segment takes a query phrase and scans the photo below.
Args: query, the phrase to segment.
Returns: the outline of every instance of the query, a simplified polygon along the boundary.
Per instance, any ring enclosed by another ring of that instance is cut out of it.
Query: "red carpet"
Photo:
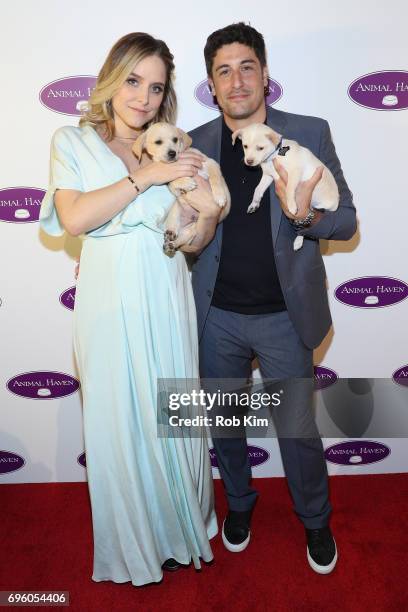
[[[86,483],[0,485],[1,526],[0,531],[0,590],[70,590],[71,606],[67,610],[101,612],[130,610],[179,612],[196,611],[289,611],[338,612],[371,610],[397,612],[408,610],[408,474],[389,475],[339,476],[330,478],[332,504],[335,509],[331,525],[339,548],[339,563],[330,576],[319,576],[309,568],[306,559],[303,527],[291,510],[291,503],[284,479],[257,479],[256,485],[261,494],[253,520],[253,538],[247,550],[239,554],[228,553],[223,546],[219,535],[213,540],[214,562],[197,572],[191,567],[172,574],[166,573],[161,584],[135,588],[131,584],[97,583],[91,582],[92,544],[91,520]],[[220,517],[224,516],[225,504],[221,482],[216,480],[217,509]]]

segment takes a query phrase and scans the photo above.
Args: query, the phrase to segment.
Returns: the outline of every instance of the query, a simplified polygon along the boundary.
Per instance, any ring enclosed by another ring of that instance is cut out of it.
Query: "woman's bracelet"
[[[129,174],[127,177],[127,178],[132,184],[139,195],[142,192],[134,180]]]

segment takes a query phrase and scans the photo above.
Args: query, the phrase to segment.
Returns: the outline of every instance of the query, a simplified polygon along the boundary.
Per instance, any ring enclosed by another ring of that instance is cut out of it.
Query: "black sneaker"
[[[177,562],[174,558],[169,558],[163,563],[162,568],[163,570],[168,571],[176,571],[180,568],[181,564]]]
[[[225,546],[230,552],[241,552],[248,546],[251,534],[250,529],[250,522],[252,513],[252,509],[248,511],[229,511],[227,516],[223,524],[222,535],[222,539]]]
[[[321,529],[305,529],[307,540],[307,558],[310,565],[315,572],[322,574],[328,574],[334,569],[338,558],[336,544],[329,527],[319,528]]]

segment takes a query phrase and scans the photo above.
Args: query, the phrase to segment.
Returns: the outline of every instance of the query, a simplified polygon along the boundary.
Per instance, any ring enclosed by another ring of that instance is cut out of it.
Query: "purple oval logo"
[[[328,387],[337,382],[338,378],[338,374],[333,370],[329,368],[321,366],[314,366],[314,386],[315,390],[319,390],[324,389]]]
[[[250,466],[254,467],[262,464],[269,460],[270,454],[266,449],[256,446],[248,446],[248,455],[250,462]]]
[[[13,187],[0,189],[0,221],[15,223],[22,223],[37,222],[39,218],[40,209],[43,198],[46,192],[42,189],[33,187]]]
[[[408,285],[403,281],[388,277],[376,277],[362,277],[350,280],[343,283],[336,288],[334,294],[337,300],[347,305],[362,308],[379,308],[393,305],[405,299],[408,295]]]
[[[70,395],[74,393],[79,389],[80,385],[79,381],[75,378],[65,373],[50,371],[34,371],[20,374],[10,379],[7,383],[7,389],[14,394],[23,397],[31,399],[54,399]]]
[[[82,467],[86,468],[86,456],[85,452],[84,452],[77,457],[77,461]]]
[[[15,453],[8,451],[0,450],[0,474],[4,474],[16,471],[22,468],[26,463],[24,459],[19,455]]]
[[[61,294],[59,298],[60,303],[66,308],[72,310],[74,309],[75,301],[76,287],[74,286],[68,289]]]
[[[408,387],[408,365],[404,365],[395,371],[392,376],[393,380],[399,385]]]
[[[203,79],[195,88],[194,95],[199,103],[208,108],[219,110],[219,108],[213,96],[207,79]],[[271,106],[277,102],[283,96],[283,87],[276,81],[274,79],[268,78],[268,93],[266,97],[266,103]]]
[[[362,440],[356,441],[349,441],[332,445],[325,450],[325,458],[332,463],[340,465],[364,465],[374,463],[383,460],[391,454],[391,449],[387,446],[379,442]]]
[[[269,452],[265,449],[257,446],[248,445],[248,455],[250,462],[250,466],[254,467],[262,464],[269,460],[270,456]],[[215,449],[211,448],[209,451],[210,455],[210,459],[212,467],[218,468],[218,464]]]
[[[402,110],[408,108],[408,71],[379,71],[364,75],[353,81],[348,89],[348,95],[355,103],[366,108],[377,110]]]
[[[55,112],[67,115],[75,116],[82,115],[86,109],[90,95],[96,83],[96,77],[89,75],[80,75],[61,78],[54,81],[44,86],[41,90],[39,96],[40,102],[49,109]]]

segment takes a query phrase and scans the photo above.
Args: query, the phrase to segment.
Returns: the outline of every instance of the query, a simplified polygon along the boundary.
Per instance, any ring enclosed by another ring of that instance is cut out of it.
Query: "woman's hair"
[[[110,141],[115,134],[114,119],[111,100],[116,93],[126,80],[134,68],[135,64],[147,57],[154,55],[162,59],[166,69],[166,81],[162,103],[156,116],[149,124],[162,121],[171,123],[175,122],[177,107],[177,101],[173,83],[174,79],[174,69],[173,56],[166,45],[162,40],[156,39],[146,33],[137,32],[128,34],[119,39],[109,53],[99,73],[95,87],[90,96],[87,110],[81,118],[79,124],[81,126],[89,125],[101,128],[105,138]]]

